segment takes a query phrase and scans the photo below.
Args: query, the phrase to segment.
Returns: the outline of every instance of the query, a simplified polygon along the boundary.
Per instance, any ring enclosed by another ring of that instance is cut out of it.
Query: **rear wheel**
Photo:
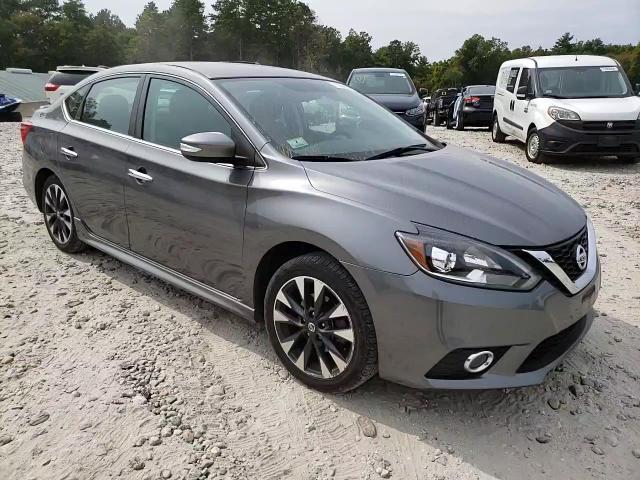
[[[543,163],[544,157],[542,153],[542,147],[543,149],[542,141],[536,129],[532,128],[529,133],[527,137],[526,146],[525,150],[527,159],[533,163]]]
[[[503,143],[505,141],[506,135],[501,131],[498,120],[497,116],[494,116],[491,129],[493,142],[499,143]]]
[[[44,222],[48,233],[57,248],[67,253],[76,253],[83,250],[87,247],[77,236],[77,231],[75,226],[73,210],[66,191],[60,181],[56,176],[52,175],[45,182],[42,191],[42,203]]]
[[[377,371],[377,343],[371,314],[361,291],[353,279],[341,264],[325,253],[311,253],[296,258],[284,264],[274,275],[269,284],[265,298],[264,315],[270,342],[280,360],[291,374],[306,385],[324,392],[344,392],[354,389],[372,377]]]

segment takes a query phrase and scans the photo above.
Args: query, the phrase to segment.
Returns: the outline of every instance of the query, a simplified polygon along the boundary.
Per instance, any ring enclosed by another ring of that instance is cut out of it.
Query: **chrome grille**
[[[587,229],[585,228],[578,234],[572,238],[560,244],[547,248],[546,251],[562,269],[573,282],[585,272],[578,266],[576,258],[576,250],[579,244],[583,246],[588,256],[588,238]]]

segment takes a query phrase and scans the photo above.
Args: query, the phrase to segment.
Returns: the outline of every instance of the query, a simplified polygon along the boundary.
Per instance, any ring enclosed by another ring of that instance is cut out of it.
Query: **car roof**
[[[403,69],[383,67],[368,67],[366,68],[357,68],[352,70],[352,73],[371,72],[387,72],[408,73]]]
[[[177,69],[183,69],[198,73],[210,79],[231,78],[246,78],[277,77],[302,78],[332,80],[325,77],[297,70],[256,64],[237,62],[197,62],[165,62],[125,65],[109,69],[109,74],[124,72],[147,72],[149,71],[161,73],[165,72],[170,73],[175,73]]]
[[[552,56],[544,56],[530,57],[512,60],[504,62],[502,67],[517,66],[525,66],[535,67],[536,65],[540,68],[568,67],[577,66],[581,67],[590,66],[618,66],[617,62],[613,59],[605,56],[585,55],[556,55]]]

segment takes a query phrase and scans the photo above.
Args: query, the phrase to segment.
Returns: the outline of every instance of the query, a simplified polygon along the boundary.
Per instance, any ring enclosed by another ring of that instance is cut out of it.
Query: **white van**
[[[504,142],[505,136],[510,135],[525,143],[527,160],[540,164],[546,155],[564,155],[615,156],[631,161],[640,160],[640,97],[636,96],[625,73],[616,60],[606,57],[582,55],[563,55],[525,58],[504,62],[500,68],[497,80],[492,125],[492,137],[495,142]]]

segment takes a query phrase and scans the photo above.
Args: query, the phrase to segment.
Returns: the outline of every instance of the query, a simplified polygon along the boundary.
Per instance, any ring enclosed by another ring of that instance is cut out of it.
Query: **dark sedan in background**
[[[409,75],[405,70],[389,68],[360,68],[352,71],[347,81],[347,85],[366,95],[395,113],[400,117],[418,129],[424,130],[425,124],[425,111],[423,103],[419,97],[415,86]]]
[[[450,107],[447,117],[447,129],[464,130],[465,126],[486,127],[490,127],[492,118],[493,104],[495,93],[495,86],[491,85],[472,85],[464,88],[455,101]]]

